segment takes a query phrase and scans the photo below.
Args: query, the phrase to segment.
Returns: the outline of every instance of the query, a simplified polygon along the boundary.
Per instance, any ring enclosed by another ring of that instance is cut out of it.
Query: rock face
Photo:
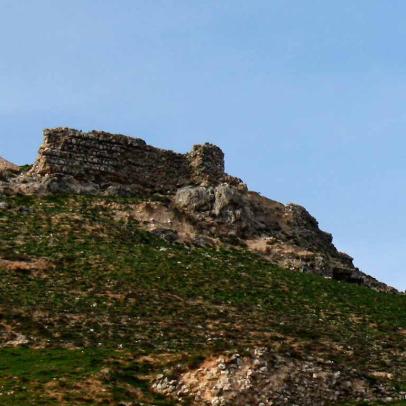
[[[141,139],[95,131],[87,133],[66,128],[44,130],[44,142],[40,149],[37,161],[29,172],[0,182],[0,193],[48,194],[61,193],[116,195],[136,195],[148,198],[158,193],[166,196],[166,202],[136,208],[133,215],[149,230],[173,239],[182,234],[185,240],[199,241],[200,245],[212,241],[243,245],[285,268],[302,272],[313,272],[331,278],[361,284],[380,290],[393,290],[387,286],[364,274],[354,267],[351,256],[338,252],[333,244],[331,235],[319,229],[317,221],[302,207],[294,204],[284,205],[249,191],[240,179],[227,175],[224,170],[224,155],[220,148],[211,144],[197,145],[186,155],[149,146]],[[152,217],[166,219],[160,222]]]

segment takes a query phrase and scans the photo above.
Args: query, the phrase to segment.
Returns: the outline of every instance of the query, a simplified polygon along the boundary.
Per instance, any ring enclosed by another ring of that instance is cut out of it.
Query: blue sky
[[[406,24],[406,3],[402,0],[302,0],[119,0],[19,0],[0,0],[0,155],[19,164],[33,162],[45,127],[66,126],[87,130],[100,129],[142,137],[150,144],[186,152],[193,144],[209,141],[217,144],[225,150],[227,171],[246,180],[250,188],[276,200],[302,204],[318,219],[322,228],[333,233],[336,246],[354,257],[356,265],[366,272],[401,289],[406,289],[406,173]]]

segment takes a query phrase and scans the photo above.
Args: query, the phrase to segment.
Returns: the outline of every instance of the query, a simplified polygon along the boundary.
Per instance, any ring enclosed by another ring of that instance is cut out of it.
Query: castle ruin
[[[148,192],[173,193],[179,188],[188,185],[214,185],[225,181],[239,184],[240,180],[226,175],[224,171],[224,154],[220,148],[211,144],[195,145],[190,153],[182,154],[149,146],[143,139],[97,131],[85,132],[67,128],[44,129],[44,142],[40,149],[38,159],[31,171],[31,174],[52,176],[57,175],[72,177],[76,180],[98,185],[102,188],[108,185],[130,185],[140,191]]]

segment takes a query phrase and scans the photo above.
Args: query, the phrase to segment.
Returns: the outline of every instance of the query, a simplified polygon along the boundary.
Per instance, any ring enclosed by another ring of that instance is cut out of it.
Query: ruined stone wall
[[[224,155],[220,148],[210,144],[196,145],[189,154],[180,154],[172,151],[159,149],[148,145],[142,139],[94,131],[88,133],[66,128],[58,128],[44,130],[44,143],[40,149],[38,159],[31,172],[38,175],[51,175],[55,174],[72,176],[77,180],[95,183],[99,185],[110,184],[133,185],[148,191],[166,193],[174,192],[178,188],[186,185],[211,184],[220,183],[225,176],[224,169]]]

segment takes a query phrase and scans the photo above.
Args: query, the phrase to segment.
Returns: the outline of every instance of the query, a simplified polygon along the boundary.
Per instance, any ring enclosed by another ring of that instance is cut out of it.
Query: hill
[[[286,209],[293,217],[286,217],[284,206],[268,200],[274,220],[277,213],[287,220],[261,231],[264,235],[276,229],[269,252],[257,251],[250,246],[252,240],[260,240],[256,222],[229,221],[217,204],[228,192],[221,183],[183,185],[167,194],[143,189],[119,194],[117,185],[106,194],[93,178],[91,187],[100,187],[97,194],[75,194],[69,187],[84,187],[85,180],[58,173],[41,175],[36,165],[29,172],[6,178],[0,204],[0,272],[1,276],[0,319],[0,403],[6,405],[68,404],[165,405],[185,404],[206,405],[307,405],[404,404],[406,375],[405,359],[406,337],[406,298],[379,284],[368,285],[369,278],[357,280],[326,275],[323,268],[292,272],[270,260],[277,250],[280,259],[291,255],[288,246],[302,248],[307,234],[309,252],[323,254],[330,261],[339,259],[331,243],[301,209]],[[237,183],[234,190],[241,190],[242,204],[257,208],[252,218],[258,221],[260,211],[253,201],[262,198],[243,189]],[[205,193],[211,186],[214,196],[209,210],[194,210],[192,203],[205,201]],[[234,213],[242,207],[232,200],[225,213]],[[60,186],[58,193],[43,188]],[[306,222],[291,221],[305,215]],[[39,188],[33,193],[21,193],[25,191]]]
[[[353,265],[353,260],[349,255],[339,252],[334,245],[332,235],[319,229],[317,220],[308,213],[306,209],[296,204],[283,205],[249,190],[242,180],[224,173],[224,155],[220,148],[211,144],[195,145],[190,153],[182,154],[149,146],[143,139],[97,131],[87,133],[67,128],[57,128],[44,130],[44,142],[39,151],[38,159],[28,173],[0,182],[0,193],[9,194],[43,195],[56,194],[77,194],[111,196],[159,196],[159,202],[141,204],[134,208],[135,216],[147,230],[165,234],[181,242],[191,242],[202,245],[213,245],[226,242],[236,245],[243,245],[253,252],[258,252],[274,263],[285,268],[301,272],[312,272],[331,278],[364,285],[383,291],[396,291],[390,287],[365,274]]]

